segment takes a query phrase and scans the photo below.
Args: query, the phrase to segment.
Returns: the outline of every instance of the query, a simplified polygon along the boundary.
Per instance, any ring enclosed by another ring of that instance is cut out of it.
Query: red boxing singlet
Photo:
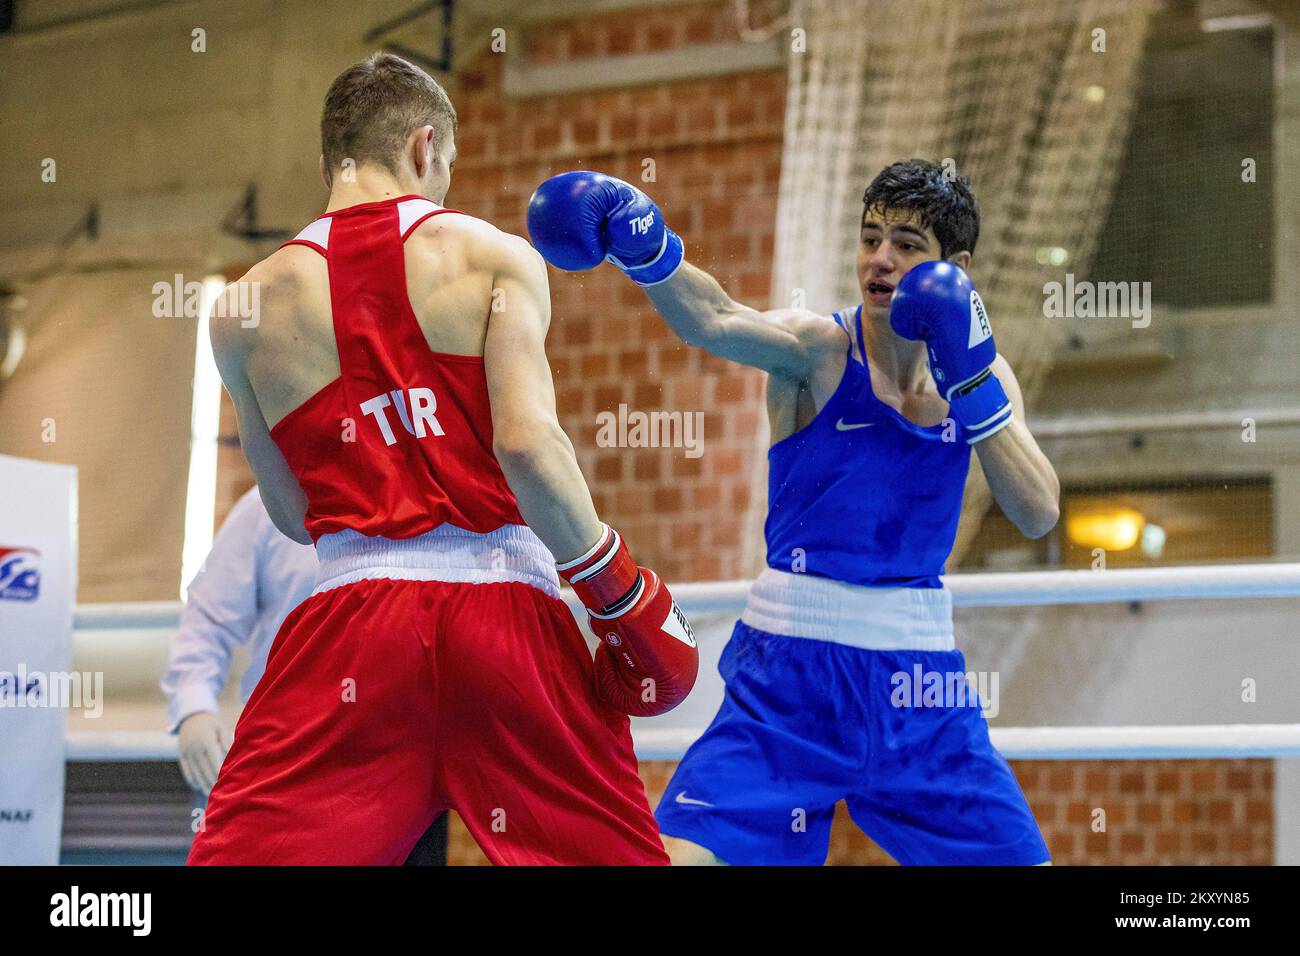
[[[368,536],[411,538],[444,524],[483,534],[507,525],[524,523],[492,449],[492,424],[483,358],[431,351],[407,297],[403,242],[419,224],[431,216],[453,212],[421,197],[407,196],[347,208],[319,217],[286,244],[306,245],[326,257],[340,376],[287,415],[270,432],[308,498],[305,526],[313,541],[328,533],[349,529]]]
[[[491,862],[504,864],[665,865],[668,861],[638,773],[628,717],[607,707],[597,696],[590,651],[560,594],[553,556],[522,520],[492,450],[492,425],[482,358],[432,353],[407,300],[402,242],[423,219],[446,211],[415,196],[347,208],[316,220],[294,239],[326,256],[341,375],[278,423],[271,433],[308,496],[307,526],[322,564],[316,590],[284,620],[268,655],[266,671],[242,712],[189,856],[191,864],[399,864],[440,812],[454,809]]]

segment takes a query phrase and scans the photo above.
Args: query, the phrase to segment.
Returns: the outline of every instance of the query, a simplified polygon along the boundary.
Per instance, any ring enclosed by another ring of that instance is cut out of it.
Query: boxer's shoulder
[[[270,310],[298,314],[309,311],[316,315],[323,309],[328,315],[329,301],[329,271],[325,259],[309,248],[297,245],[290,245],[281,248],[255,265],[245,278],[257,285],[261,306]]]
[[[272,293],[278,296],[285,296],[298,290],[306,283],[328,272],[325,261],[317,252],[303,245],[284,245],[252,266],[239,282],[257,283],[264,294]]]
[[[843,334],[832,317],[820,314],[804,308],[780,308],[776,309],[761,310],[760,314],[763,322],[777,326],[799,339],[801,343],[812,345],[833,339],[838,329]],[[740,307],[747,312],[752,311],[744,307]]]
[[[771,320],[778,323],[797,339],[808,359],[806,367],[814,372],[825,362],[835,363],[841,360],[848,344],[848,335],[832,316],[801,308],[773,309],[763,314]]]
[[[277,334],[299,327],[299,319],[310,314],[329,314],[329,292],[328,267],[321,256],[306,246],[284,246],[253,265],[246,273],[223,289],[213,306],[209,321],[214,348],[221,348],[232,359],[246,354],[270,332]]]
[[[448,213],[429,217],[419,224],[407,238],[408,248],[413,243],[416,256],[425,253],[436,256],[461,255],[470,267],[495,268],[504,262],[532,261],[541,262],[540,256],[526,239],[503,230],[484,219],[449,210]]]
[[[497,241],[497,237],[505,235],[500,229],[483,219],[452,209],[447,209],[422,219],[406,236],[406,245],[457,242],[465,244],[486,243]]]

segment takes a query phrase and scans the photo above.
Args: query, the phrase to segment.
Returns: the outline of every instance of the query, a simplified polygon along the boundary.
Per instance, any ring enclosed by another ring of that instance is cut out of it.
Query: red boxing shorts
[[[528,528],[510,525],[484,536],[444,526],[418,538],[397,541],[342,532],[320,538],[321,585],[285,620],[270,651],[266,672],[244,709],[188,859],[190,864],[400,864],[438,814],[453,808],[493,864],[668,864],[638,773],[627,717],[604,706],[594,695],[592,655],[559,591],[549,554]]]

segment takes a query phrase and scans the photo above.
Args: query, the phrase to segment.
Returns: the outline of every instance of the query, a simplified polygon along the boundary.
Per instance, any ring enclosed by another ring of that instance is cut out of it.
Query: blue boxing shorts
[[[904,865],[1034,865],[1049,861],[1049,852],[1011,768],[992,745],[978,696],[966,680],[965,657],[953,647],[950,594],[942,589],[866,588],[768,569],[755,584],[718,666],[726,685],[725,700],[711,725],[686,753],[655,812],[662,834],[699,844],[730,865],[822,865],[826,859],[835,804],[843,798],[855,822],[890,855]]]

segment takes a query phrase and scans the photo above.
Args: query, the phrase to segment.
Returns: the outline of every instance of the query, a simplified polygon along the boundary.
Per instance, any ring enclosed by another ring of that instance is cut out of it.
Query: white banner
[[[65,731],[68,706],[82,706],[81,680],[71,675],[72,629],[76,587],[76,468],[0,455],[0,865],[53,865],[58,863],[64,796]]]

